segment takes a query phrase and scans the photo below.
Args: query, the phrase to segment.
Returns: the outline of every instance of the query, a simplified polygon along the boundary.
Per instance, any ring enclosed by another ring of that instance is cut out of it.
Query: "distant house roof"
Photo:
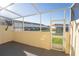
[[[54,24],[51,26],[63,26],[65,24]],[[69,26],[69,24],[66,24],[66,26]]]
[[[24,23],[30,24],[41,25],[39,23],[27,22],[25,20]],[[17,22],[22,23],[23,23],[23,21],[22,21],[15,20],[13,21],[19,23]],[[42,25],[43,25],[43,24],[42,23]]]
[[[24,22],[24,24],[31,24],[36,25],[40,25],[39,23],[28,22]],[[14,20],[14,22],[19,23],[23,23],[23,21]],[[44,26],[49,27],[49,26],[42,24],[41,25],[42,26]]]

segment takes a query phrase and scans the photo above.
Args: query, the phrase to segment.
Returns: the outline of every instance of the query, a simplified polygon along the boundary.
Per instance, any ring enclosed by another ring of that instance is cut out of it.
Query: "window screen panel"
[[[44,3],[38,3],[40,4],[35,4],[35,5],[40,12],[44,12],[50,10],[54,10],[63,8],[67,8],[73,4],[69,3],[48,3],[42,4]]]
[[[19,17],[19,16],[12,13],[8,11],[4,10],[1,10],[3,11],[0,11],[0,16],[2,16],[10,18],[15,18]]]
[[[8,9],[21,15],[24,16],[37,13],[37,12],[33,7],[31,4],[25,3],[15,3],[15,4],[7,8]]]

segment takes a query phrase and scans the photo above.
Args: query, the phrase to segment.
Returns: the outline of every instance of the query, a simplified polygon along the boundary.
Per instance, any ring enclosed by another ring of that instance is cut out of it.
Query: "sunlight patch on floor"
[[[37,55],[30,53],[26,51],[23,52],[28,56],[37,56]]]

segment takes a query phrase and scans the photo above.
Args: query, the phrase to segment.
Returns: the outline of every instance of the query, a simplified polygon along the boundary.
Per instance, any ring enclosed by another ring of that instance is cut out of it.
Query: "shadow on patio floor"
[[[31,46],[22,44],[15,42],[10,42],[0,45],[0,56],[69,56],[67,55],[63,52],[54,50],[48,50],[44,49]]]

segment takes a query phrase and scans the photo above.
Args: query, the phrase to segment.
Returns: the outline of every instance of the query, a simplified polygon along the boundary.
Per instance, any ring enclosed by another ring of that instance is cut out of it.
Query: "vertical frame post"
[[[71,45],[72,41],[71,42],[72,37],[71,39],[72,36],[70,36],[70,57],[72,54],[71,50],[71,46],[72,44]],[[71,21],[70,23],[70,28],[69,26],[70,34],[71,35]],[[71,19],[71,7],[70,9],[70,21]]]
[[[50,15],[50,28],[51,40],[51,44],[50,42],[51,46],[51,50],[52,48],[52,17]]]
[[[12,19],[12,31],[14,31],[14,21],[13,20],[15,19]]]
[[[24,16],[23,19],[23,25],[22,28],[23,26],[22,30],[24,31]]]
[[[41,29],[42,25],[41,27],[42,20],[41,13],[40,16],[40,33],[41,31],[42,27]]]
[[[66,10],[64,10],[64,19],[63,30],[63,49],[65,52],[65,48],[66,44],[65,46],[66,42],[66,34],[65,36],[66,32]]]

